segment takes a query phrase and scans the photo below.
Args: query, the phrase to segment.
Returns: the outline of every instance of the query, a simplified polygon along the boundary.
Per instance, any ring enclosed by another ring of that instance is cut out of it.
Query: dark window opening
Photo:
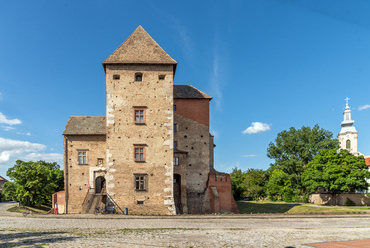
[[[135,76],[135,81],[137,81],[141,82],[142,80],[142,78],[143,74],[141,73],[136,73]]]
[[[113,75],[113,79],[115,80],[119,80],[120,79],[120,75]]]

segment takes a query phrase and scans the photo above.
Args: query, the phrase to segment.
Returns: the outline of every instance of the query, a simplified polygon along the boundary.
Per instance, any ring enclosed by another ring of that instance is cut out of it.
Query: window
[[[177,124],[174,124],[174,131],[177,132]]]
[[[179,157],[174,157],[174,165],[177,166],[179,165]]]
[[[134,174],[135,185],[135,189],[138,191],[142,191],[147,190],[147,174]]]
[[[351,144],[350,140],[347,140],[346,143],[346,149],[350,149],[351,148]]]
[[[117,75],[113,75],[113,79],[115,80],[119,80],[120,79],[120,75],[116,74]]]
[[[177,149],[177,143],[178,142],[174,141],[174,149]]]
[[[87,151],[78,151],[78,163],[81,164],[87,164]]]
[[[142,80],[142,78],[143,74],[141,73],[135,73],[135,81],[141,82]]]
[[[134,161],[137,162],[145,162],[145,146],[143,145],[135,145],[134,148]]]
[[[165,80],[165,75],[159,75],[159,80]]]
[[[176,111],[176,105],[173,105],[173,110]]]
[[[145,124],[145,107],[134,107],[134,120],[135,124]]]

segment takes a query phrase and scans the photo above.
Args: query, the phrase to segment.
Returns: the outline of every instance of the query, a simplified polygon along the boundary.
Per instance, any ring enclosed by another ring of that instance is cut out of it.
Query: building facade
[[[213,137],[209,132],[209,103],[212,98],[190,85],[173,85],[177,64],[152,38],[140,25],[123,44],[113,52],[103,63],[106,79],[106,116],[75,116],[70,118],[64,132],[65,162],[65,213],[90,212],[102,204],[112,203],[119,209],[126,209],[135,214],[153,214],[170,215],[182,213],[210,213],[216,210],[237,212],[236,204],[232,197],[230,176],[215,172],[213,162]],[[209,184],[209,177],[219,180],[216,186]],[[223,194],[214,194],[218,189]]]

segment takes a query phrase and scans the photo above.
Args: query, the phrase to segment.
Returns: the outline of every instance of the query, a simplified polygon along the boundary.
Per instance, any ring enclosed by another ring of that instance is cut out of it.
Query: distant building
[[[341,124],[342,127],[340,133],[337,135],[339,143],[339,149],[343,149],[347,150],[351,153],[356,156],[362,156],[365,158],[365,162],[369,169],[370,171],[370,155],[365,155],[358,150],[358,132],[354,126],[353,127],[354,122],[355,121],[351,119],[351,111],[348,103],[349,99],[348,97],[344,100],[346,100],[346,105],[345,110],[343,114],[344,115],[344,119],[342,123]],[[370,183],[370,179],[366,180]],[[370,189],[370,187],[368,191],[369,193]]]
[[[1,194],[3,189],[3,185],[6,181],[7,182],[9,181],[4,178],[0,176],[0,192]]]
[[[75,116],[70,118],[64,132],[65,162],[65,213],[92,212],[96,206],[113,203],[123,209],[127,208],[133,214],[161,214],[170,215],[182,213],[207,213],[223,211],[239,212],[232,195],[230,175],[214,171],[213,156],[214,145],[213,137],[209,132],[209,104],[211,97],[190,85],[173,85],[177,64],[152,38],[140,25],[124,43],[103,62],[106,79],[106,116]]]

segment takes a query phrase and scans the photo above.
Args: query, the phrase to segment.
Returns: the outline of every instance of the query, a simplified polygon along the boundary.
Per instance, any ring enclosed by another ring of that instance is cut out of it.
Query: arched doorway
[[[173,188],[174,192],[174,198],[176,210],[176,213],[181,214],[182,214],[181,194],[181,175],[177,174],[174,174],[174,184]]]
[[[105,188],[106,182],[105,178],[102,176],[100,176],[96,178],[95,181],[95,193],[101,193],[103,188]]]

